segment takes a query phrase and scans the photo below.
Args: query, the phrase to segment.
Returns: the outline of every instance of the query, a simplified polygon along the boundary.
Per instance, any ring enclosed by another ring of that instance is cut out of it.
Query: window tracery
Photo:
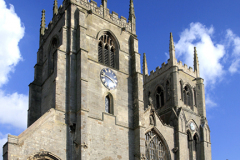
[[[146,160],[167,160],[166,154],[166,150],[165,146],[164,146],[162,141],[158,135],[157,135],[155,131],[152,130],[145,134],[145,150]]]
[[[184,98],[183,96],[184,100],[184,104],[188,105],[188,106],[192,107],[192,94],[190,89],[189,86],[185,86],[183,90],[183,94]]]
[[[107,32],[99,38],[98,51],[98,62],[102,63],[113,68],[117,68],[116,61],[116,45],[114,40],[112,36]]]

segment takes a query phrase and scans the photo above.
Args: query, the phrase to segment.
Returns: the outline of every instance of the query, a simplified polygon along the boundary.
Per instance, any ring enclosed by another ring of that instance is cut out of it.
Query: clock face
[[[112,90],[116,88],[118,82],[117,78],[115,74],[111,69],[107,68],[103,69],[102,69],[100,73],[100,78],[104,86],[110,90]]]
[[[192,122],[190,125],[191,130],[194,131],[195,129],[195,124]]]

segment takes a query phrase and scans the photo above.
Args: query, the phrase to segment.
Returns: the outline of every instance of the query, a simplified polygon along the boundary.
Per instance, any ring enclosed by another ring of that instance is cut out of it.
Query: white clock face
[[[193,130],[194,132],[195,128],[195,124],[192,122],[190,125],[191,130]]]
[[[100,73],[100,78],[104,86],[110,90],[112,90],[116,88],[117,86],[118,81],[116,76],[114,72],[110,69],[108,68],[104,68],[106,69],[102,69]]]

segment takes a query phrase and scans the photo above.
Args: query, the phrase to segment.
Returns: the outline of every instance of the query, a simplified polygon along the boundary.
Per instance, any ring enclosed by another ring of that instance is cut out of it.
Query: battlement
[[[184,64],[182,64],[182,61],[178,61],[180,62],[177,62],[178,69],[181,70],[186,73],[190,75],[191,76],[196,77],[196,73],[193,69],[192,67],[188,67],[188,65]]]
[[[170,58],[169,60],[168,58],[168,62],[167,65],[164,61],[164,63],[162,63],[161,67],[158,66],[155,71],[153,69],[150,73],[150,75],[145,75],[146,81],[147,82],[151,81],[153,79],[157,76],[160,75],[166,71],[171,67],[173,66],[171,65],[169,65]],[[178,69],[190,75],[191,76],[196,77],[196,73],[193,69],[192,67],[188,67],[185,63],[184,66],[181,61],[177,62],[176,63],[176,67],[177,65]]]
[[[116,12],[114,12],[110,13],[108,8],[104,8],[101,4],[100,7],[98,7],[96,2],[92,0],[89,2],[88,2],[85,0],[74,0],[76,4],[89,11],[89,13],[95,14],[117,25],[127,31],[131,32],[132,28],[131,26],[132,26],[131,22],[127,22],[127,19],[124,17],[122,15],[120,19],[118,15]]]
[[[156,77],[156,76],[160,75],[166,71],[172,66],[168,64],[170,63],[165,64],[167,63],[164,63],[166,62],[162,63],[161,67],[158,66],[155,71],[153,69],[150,73],[150,75],[145,75],[146,77],[146,82],[150,81]],[[169,60],[168,61],[169,63]]]
[[[104,8],[103,5],[100,5],[100,7],[97,6],[97,2],[96,2],[92,0],[89,2],[86,0],[71,0],[71,3],[73,3],[83,8],[88,11],[88,14],[94,14],[103,18],[118,26],[124,30],[131,32],[132,28],[132,24],[130,20],[128,23],[126,18],[122,16],[119,18],[118,14],[115,12],[109,13],[109,9],[108,8]],[[58,14],[55,14],[52,19],[53,20],[49,22],[48,27],[45,28],[45,32],[42,38],[45,39],[48,37],[54,27],[65,12],[66,7],[69,5],[69,1],[64,0],[63,5],[61,5],[58,9]]]
[[[58,14],[54,14],[52,19],[49,23],[47,27],[45,28],[45,32],[42,38],[43,39],[47,39],[47,38],[53,29],[54,27],[58,22],[62,16],[65,12],[65,8],[62,4],[58,9]]]

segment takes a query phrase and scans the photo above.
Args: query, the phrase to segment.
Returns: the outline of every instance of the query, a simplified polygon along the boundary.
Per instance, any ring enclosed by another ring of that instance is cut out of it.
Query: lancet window
[[[187,86],[185,86],[183,90],[183,92],[184,104],[188,105],[188,106],[192,107],[192,94],[190,88]]]
[[[105,112],[108,113],[113,114],[113,100],[111,95],[110,94],[106,96],[105,99]]]
[[[146,132],[145,139],[145,148],[146,154],[145,152],[146,160],[167,160],[166,151],[166,147],[164,146],[162,141],[156,132],[152,130],[153,131],[151,131],[147,133]]]
[[[164,107],[164,93],[162,88],[160,87],[157,88],[156,97],[156,107],[157,109],[162,107],[163,105]]]
[[[98,62],[99,62],[105,65],[109,66],[113,68],[117,68],[116,61],[117,57],[116,56],[116,45],[115,41],[112,36],[108,33],[106,33],[99,38],[98,49]]]

